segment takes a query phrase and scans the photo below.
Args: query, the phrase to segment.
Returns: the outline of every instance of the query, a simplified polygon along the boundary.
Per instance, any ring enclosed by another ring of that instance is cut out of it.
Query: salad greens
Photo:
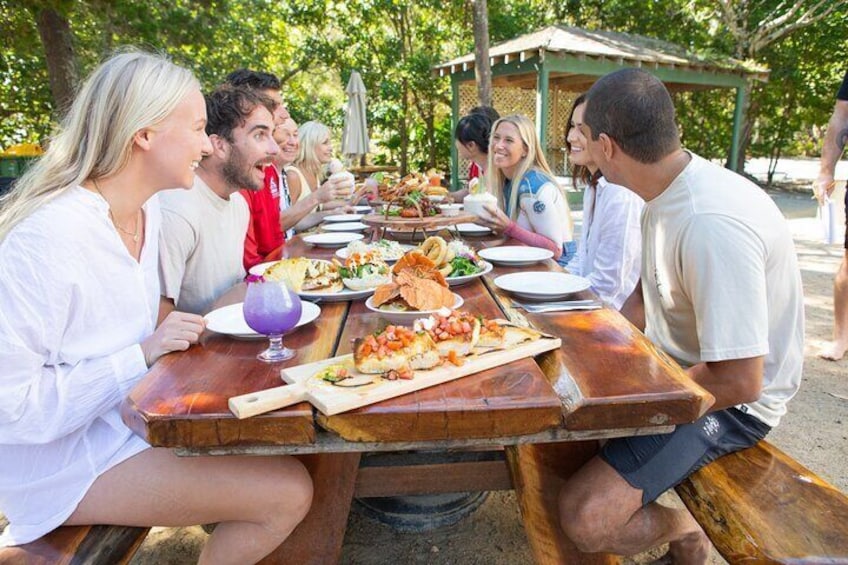
[[[449,276],[454,277],[471,275],[482,271],[482,267],[478,266],[471,260],[462,256],[458,256],[451,260],[452,271]]]

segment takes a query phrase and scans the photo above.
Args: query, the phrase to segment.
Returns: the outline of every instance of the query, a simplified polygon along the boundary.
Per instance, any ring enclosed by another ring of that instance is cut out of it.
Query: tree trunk
[[[437,151],[435,135],[435,113],[432,105],[428,105],[428,112],[425,114],[424,119],[426,127],[426,137],[428,148],[428,168],[434,168],[436,164],[436,159]]]
[[[409,137],[408,126],[409,104],[409,93],[408,80],[405,76],[402,80],[402,87],[401,100],[402,106],[401,110],[400,131],[400,175],[405,176],[408,170],[409,152]]]
[[[487,106],[492,106],[492,81],[489,57],[489,40],[488,23],[487,0],[473,0],[473,28],[475,47],[475,78],[478,91],[478,97],[480,105]]]
[[[73,35],[67,18],[52,8],[45,7],[37,10],[34,14],[39,34],[44,48],[49,80],[57,114],[61,116],[73,101],[75,94],[77,79],[76,58],[73,44]]]

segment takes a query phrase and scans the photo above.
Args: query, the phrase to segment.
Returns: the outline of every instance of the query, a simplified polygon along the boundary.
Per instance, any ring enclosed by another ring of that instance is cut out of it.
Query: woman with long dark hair
[[[565,267],[571,272],[589,279],[595,292],[612,307],[620,309],[624,302],[633,291],[640,277],[641,245],[640,217],[644,203],[636,194],[624,187],[610,183],[604,178],[586,149],[586,139],[581,129],[585,104],[584,94],[574,100],[569,118],[566,135],[566,143],[570,168],[575,185],[585,184],[582,233],[576,255]]]

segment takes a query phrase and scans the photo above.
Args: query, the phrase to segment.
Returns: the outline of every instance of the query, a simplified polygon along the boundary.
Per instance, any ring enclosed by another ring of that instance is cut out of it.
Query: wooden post
[[[273,565],[287,563],[294,563],[306,565],[320,565],[339,562],[360,459],[360,453],[346,453],[344,454],[314,454],[299,457],[309,471],[314,483],[314,494],[312,506],[308,514],[284,543],[259,563],[263,565]]]
[[[538,565],[613,565],[620,562],[616,556],[602,553],[587,554],[579,551],[563,532],[559,522],[558,493],[564,482],[597,452],[597,441],[518,445],[505,448],[512,480],[534,561]]]
[[[736,88],[736,96],[731,147],[729,161],[730,169],[737,172],[740,170],[740,167],[744,167],[744,162],[739,164],[739,147],[741,142],[742,128],[743,110],[746,102],[744,85]]]
[[[541,146],[542,151],[547,152],[547,140],[546,136],[547,130],[547,121],[549,98],[549,70],[545,61],[544,52],[540,52],[540,62],[537,68],[536,116],[536,130]]]
[[[451,75],[451,131],[452,133],[450,146],[451,164],[451,190],[455,191],[459,189],[458,153],[454,142],[455,132],[460,116],[460,81],[456,75]]]

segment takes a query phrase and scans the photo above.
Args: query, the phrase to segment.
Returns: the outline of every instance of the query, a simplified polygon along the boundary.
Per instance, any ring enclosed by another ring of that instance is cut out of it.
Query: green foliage
[[[449,80],[432,75],[432,66],[473,50],[470,4],[465,0],[351,0],[303,0],[285,3],[263,0],[0,0],[0,147],[23,141],[38,141],[47,135],[56,120],[41,42],[33,15],[39,6],[49,5],[67,17],[74,35],[78,72],[83,77],[112,49],[129,44],[165,52],[194,71],[206,89],[214,87],[233,69],[246,67],[271,71],[284,79],[284,97],[297,121],[318,120],[328,124],[337,140],[341,137],[345,100],[344,87],[353,69],[360,72],[368,92],[368,112],[374,162],[407,163],[410,170],[437,167],[447,171],[451,133]],[[818,151],[820,128],[827,121],[844,67],[846,12],[844,8],[825,21],[803,29],[761,51],[758,62],[772,68],[771,81],[753,88],[752,99],[753,136],[750,150],[753,155],[802,154]],[[489,0],[489,32],[493,44],[554,23],[646,35],[674,43],[705,56],[731,56],[739,47],[717,19],[713,0],[566,0],[557,3],[538,0]],[[708,157],[724,157],[730,141],[734,91],[718,89],[674,94],[685,144]],[[762,17],[780,5],[780,0],[750,2],[753,17]]]

